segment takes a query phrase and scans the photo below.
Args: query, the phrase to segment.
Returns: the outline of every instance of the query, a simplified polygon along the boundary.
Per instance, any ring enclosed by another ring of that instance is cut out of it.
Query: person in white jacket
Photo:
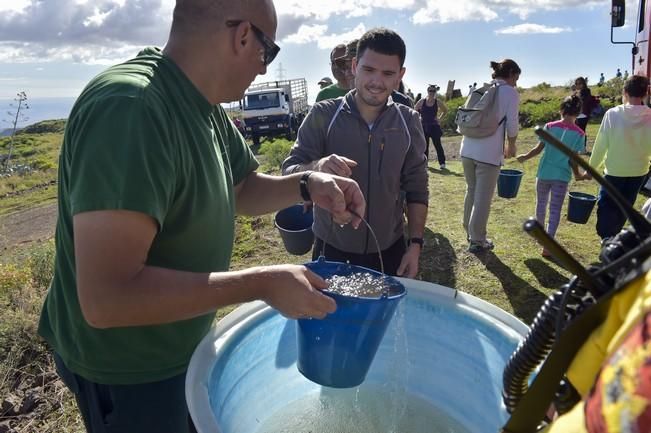
[[[647,107],[644,102],[648,93],[649,79],[643,76],[633,75],[626,80],[623,93],[623,104],[614,107],[606,112],[597,135],[590,160],[590,165],[597,169],[604,167],[605,178],[622,194],[629,203],[634,204],[649,168],[651,157],[651,108]],[[619,234],[627,219],[603,187],[599,191],[596,230],[602,240]]]
[[[516,143],[519,127],[518,119],[519,115],[519,96],[516,86],[521,70],[517,63],[510,59],[505,59],[500,62],[491,62],[493,83],[497,83],[499,87],[496,95],[498,107],[498,119],[506,119],[491,136],[480,138],[474,138],[466,136],[462,137],[460,152],[467,188],[464,203],[463,226],[466,231],[469,244],[468,250],[472,253],[477,253],[493,249],[494,245],[492,241],[487,238],[487,227],[490,209],[500,171],[504,158],[515,157],[517,151]]]

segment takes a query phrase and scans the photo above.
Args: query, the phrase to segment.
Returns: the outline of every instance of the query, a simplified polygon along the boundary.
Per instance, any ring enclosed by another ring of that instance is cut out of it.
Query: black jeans
[[[88,433],[197,433],[189,415],[185,398],[185,373],[159,382],[131,385],[104,385],[89,381],[69,370],[56,352],[54,358],[58,374],[74,395]]]
[[[578,118],[575,120],[575,124],[585,132],[589,121],[589,117],[585,117],[583,118]],[[587,133],[585,136],[584,143],[584,147],[583,152],[587,151]]]
[[[601,187],[599,194],[597,205],[597,216],[596,229],[599,236],[603,239],[617,235],[622,229],[627,219],[608,193]],[[621,177],[605,175],[605,179],[611,183],[624,197],[626,201],[633,205],[646,176],[628,177]]]
[[[429,161],[429,144],[430,138],[436,151],[439,165],[444,165],[446,161],[444,150],[442,146],[441,140],[442,132],[440,126],[436,125],[424,128],[425,140],[426,144],[425,151],[425,155]]]
[[[346,263],[347,262],[353,265],[360,266],[375,270],[381,272],[380,259],[378,253],[360,254],[349,253],[340,250],[326,243],[324,255],[327,260]],[[402,237],[388,248],[382,251],[382,257],[386,275],[396,276],[399,267],[406,250],[406,246],[404,237]],[[312,260],[317,260],[322,252],[324,241],[316,237],[313,252]]]

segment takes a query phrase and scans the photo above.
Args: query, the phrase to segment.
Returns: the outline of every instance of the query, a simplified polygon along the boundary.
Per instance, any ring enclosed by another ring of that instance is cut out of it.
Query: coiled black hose
[[[556,322],[559,314],[564,314],[564,305],[569,299],[569,303],[582,303],[581,295],[573,290],[574,284],[569,283],[548,297],[538,312],[527,336],[518,346],[505,367],[503,375],[503,386],[502,397],[508,412],[512,413],[519,402],[528,390],[529,377],[550,352],[555,340],[556,330]]]

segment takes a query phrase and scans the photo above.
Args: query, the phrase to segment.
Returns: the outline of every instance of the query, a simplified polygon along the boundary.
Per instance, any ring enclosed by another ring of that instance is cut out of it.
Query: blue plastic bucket
[[[324,291],[325,294],[334,298],[337,304],[337,310],[323,319],[301,319],[297,320],[298,369],[306,378],[320,385],[336,388],[345,388],[356,387],[364,381],[381,341],[399,303],[406,293],[405,286],[394,278],[386,276],[388,287],[388,293],[378,298],[352,297]],[[308,268],[323,278],[328,278],[335,275],[344,276],[359,272],[367,272],[382,277],[381,273],[365,268],[337,262],[328,262],[321,258],[317,261],[305,264]]]
[[[517,196],[523,173],[521,170],[513,169],[501,169],[499,175],[497,184],[498,196],[504,198],[513,198]]]
[[[312,229],[313,219],[313,213],[311,208],[306,213],[302,204],[297,204],[277,212],[275,216],[275,225],[280,233],[284,245],[287,252],[296,255],[303,255],[310,251],[314,241],[314,237]]]
[[[590,194],[579,192],[569,192],[569,201],[567,219],[572,222],[580,224],[586,224],[589,219],[596,202],[597,198],[596,196]]]

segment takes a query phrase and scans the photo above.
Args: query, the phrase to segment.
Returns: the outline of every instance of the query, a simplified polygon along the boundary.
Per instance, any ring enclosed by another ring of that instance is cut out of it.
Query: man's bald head
[[[227,20],[236,20],[249,21],[260,28],[271,37],[275,37],[275,30],[277,25],[275,9],[272,0],[177,0],[173,16],[172,33],[197,34],[211,34],[223,28]]]

